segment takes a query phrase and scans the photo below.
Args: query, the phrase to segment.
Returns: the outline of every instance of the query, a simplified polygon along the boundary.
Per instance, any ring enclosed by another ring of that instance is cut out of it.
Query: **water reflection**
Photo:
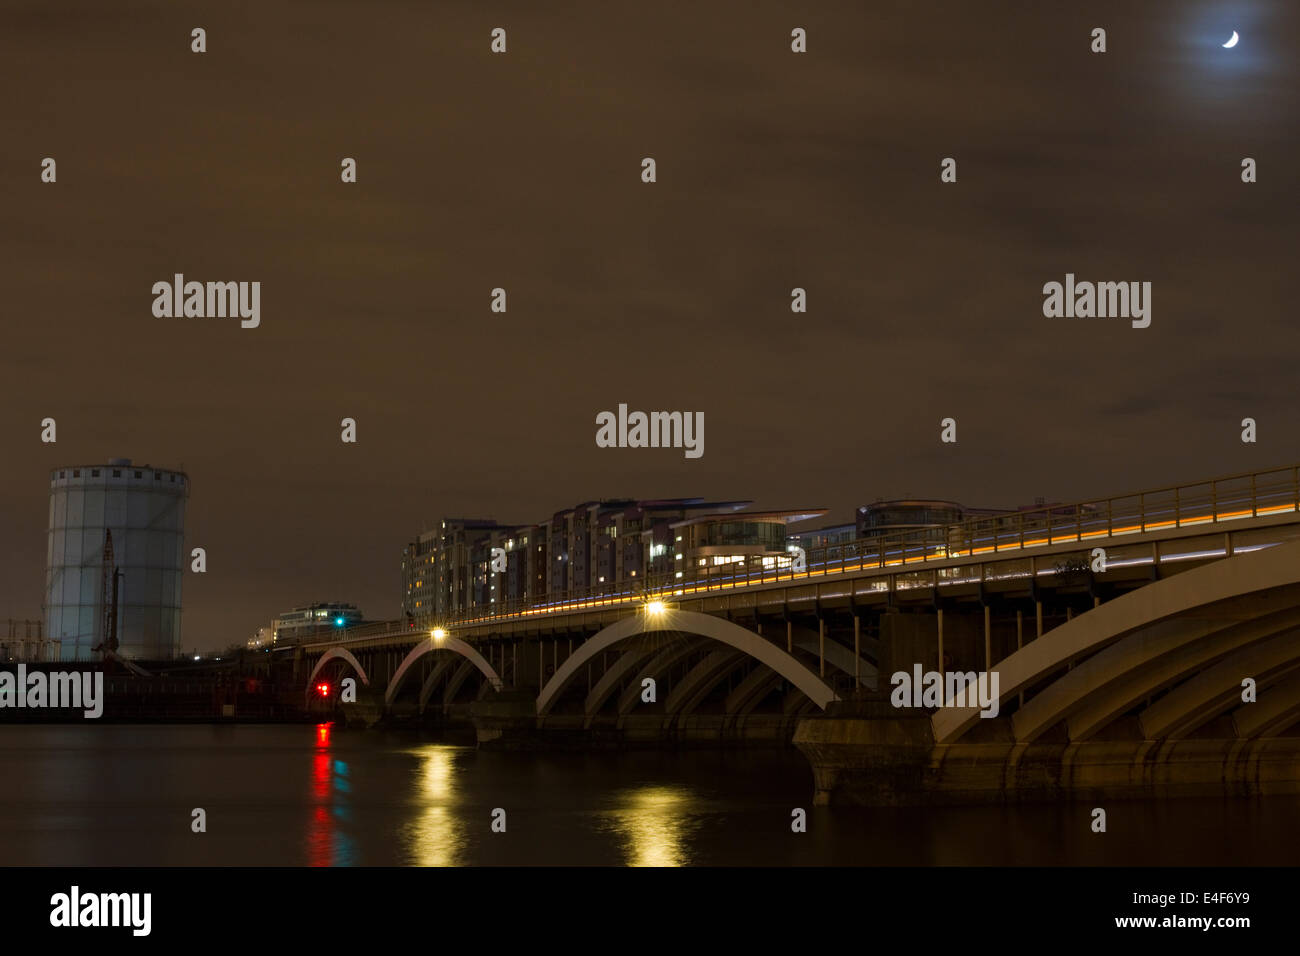
[[[331,749],[332,723],[322,723],[316,727],[316,738],[311,767],[311,807],[308,817],[308,831],[306,842],[308,866],[346,866],[355,864],[355,842],[341,826],[351,821],[349,768],[347,763],[332,756]]]
[[[458,748],[439,745],[430,745],[410,751],[419,759],[414,798],[419,805],[416,818],[406,828],[404,843],[416,864],[426,866],[452,866],[460,862],[466,843],[461,833],[462,825],[455,819],[454,810],[457,803],[456,784]]]
[[[599,825],[617,835],[626,865],[667,867],[685,865],[691,862],[686,847],[700,823],[688,812],[693,795],[687,788],[673,786],[643,786],[622,791],[614,798],[619,808],[602,811]]]
[[[366,732],[353,733],[325,723],[319,725],[169,726],[0,726],[0,866],[589,865],[981,865],[1296,866],[1300,835],[1300,796],[1107,803],[1109,837],[1100,841],[1089,827],[1091,803],[921,808],[810,808],[812,777],[802,757],[753,751],[715,754],[699,751],[549,754],[482,751]],[[166,808],[203,803],[231,823],[220,841],[166,839]],[[510,815],[510,836],[492,834],[490,810],[504,804]],[[790,831],[791,807],[809,807],[809,827],[801,836]]]

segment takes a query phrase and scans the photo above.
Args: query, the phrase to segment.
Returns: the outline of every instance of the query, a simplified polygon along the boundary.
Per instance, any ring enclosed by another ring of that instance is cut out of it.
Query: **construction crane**
[[[106,530],[102,561],[101,582],[101,642],[91,650],[113,652],[118,648],[117,630],[119,582],[120,570],[115,567],[111,530]]]
[[[119,645],[117,628],[121,571],[115,564],[111,531],[106,529],[101,578],[101,602],[102,610],[101,639],[99,644],[92,648],[92,652],[101,652],[105,661],[116,661],[135,675],[146,677],[151,676],[147,671],[122,657],[117,652]]]

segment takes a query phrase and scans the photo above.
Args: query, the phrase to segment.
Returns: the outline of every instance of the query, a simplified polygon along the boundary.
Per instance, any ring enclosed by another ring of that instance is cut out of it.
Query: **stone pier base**
[[[816,804],[902,805],[964,804],[1104,798],[1167,798],[1184,796],[1300,794],[1300,737],[1230,738],[1199,738],[1170,741],[1124,740],[1022,744],[1009,739],[935,746],[928,719],[864,714],[804,718],[796,729],[794,743],[808,759],[814,772]],[[997,728],[990,727],[984,736],[997,738]]]

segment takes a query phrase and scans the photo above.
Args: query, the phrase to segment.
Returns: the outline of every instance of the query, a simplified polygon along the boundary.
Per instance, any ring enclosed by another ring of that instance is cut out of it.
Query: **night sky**
[[[647,4],[427,2],[8,2],[0,42],[4,94],[0,460],[0,616],[41,618],[49,468],[125,457],[190,473],[187,546],[207,548],[208,573],[185,577],[184,647],[210,651],[247,638],[282,609],[316,600],[355,601],[372,619],[398,615],[402,544],[445,514],[532,523],[585,499],[617,496],[751,498],[762,508],[829,507],[828,522],[875,498],[922,494],[990,507],[1098,496],[1300,461],[1296,360],[1297,3],[1207,3],[656,2]],[[261,328],[241,330],[237,319],[155,319],[150,287],[179,271],[195,281],[261,281]],[[623,402],[633,409],[705,412],[705,453],[596,448],[594,416]],[[1070,272],[1081,280],[1153,282],[1152,321],[1044,318],[1042,286]],[[958,444],[939,443],[942,417],[958,419]],[[357,158],[358,183],[340,183],[341,158]],[[359,443],[340,442],[340,419],[357,419]],[[940,160],[957,159],[958,183],[940,184]],[[793,287],[808,289],[807,315],[789,311]],[[489,312],[491,289],[507,289],[508,313]],[[41,444],[40,421],[57,419],[58,444]],[[1240,442],[1244,416],[1258,420],[1258,444]],[[507,29],[508,53],[492,55],[489,32]],[[790,30],[807,29],[808,53],[791,53]],[[189,52],[194,26],[207,29],[207,53]],[[45,156],[57,159],[58,183],[39,181]],[[1240,182],[1245,156],[1258,160],[1258,183]],[[1089,52],[1095,26],[1106,28],[1108,53]],[[658,182],[640,182],[645,156],[656,158]]]

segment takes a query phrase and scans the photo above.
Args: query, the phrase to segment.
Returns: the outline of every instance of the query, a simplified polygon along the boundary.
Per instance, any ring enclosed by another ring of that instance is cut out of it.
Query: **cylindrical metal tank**
[[[46,639],[59,641],[61,660],[96,660],[101,654],[91,651],[106,638],[105,581],[111,586],[113,567],[104,568],[105,533],[111,532],[114,566],[121,570],[117,617],[117,653],[126,658],[167,661],[179,655],[181,644],[182,577],[186,555],[184,549],[184,516],[190,481],[182,471],[132,464],[130,459],[111,459],[107,465],[60,466],[51,471],[45,598]]]

